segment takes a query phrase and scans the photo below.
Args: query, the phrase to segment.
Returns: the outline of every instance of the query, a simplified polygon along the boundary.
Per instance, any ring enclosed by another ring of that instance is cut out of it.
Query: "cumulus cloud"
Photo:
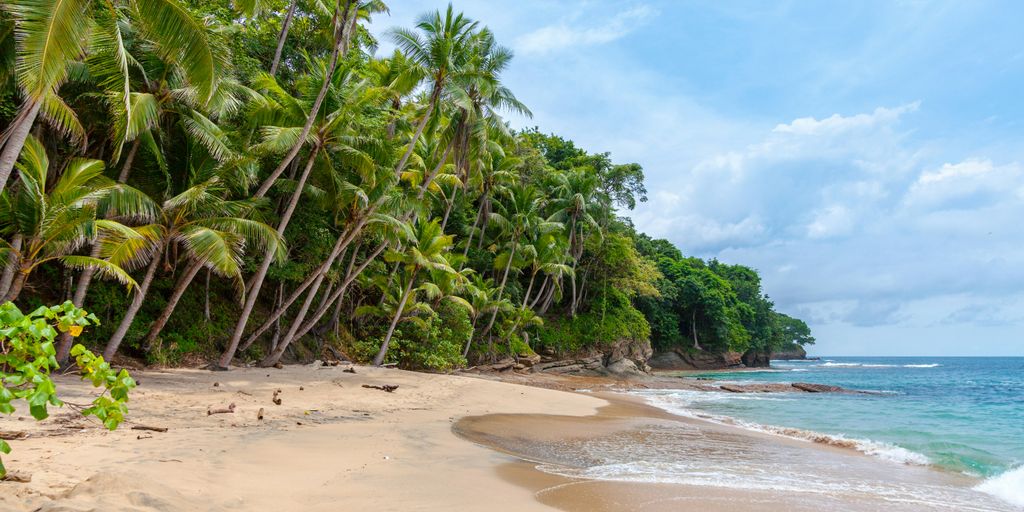
[[[841,324],[863,328],[886,325],[930,326],[977,321],[981,325],[994,325],[1020,318],[1024,299],[1024,212],[1024,168],[1018,163],[976,157],[943,163],[923,145],[910,143],[906,136],[920,102],[893,107],[880,107],[866,113],[799,118],[764,131],[761,139],[738,149],[713,153],[660,185],[671,194],[652,194],[652,202],[634,217],[639,227],[670,239],[691,253],[754,266],[762,272],[766,286],[780,307],[820,324]]]
[[[544,26],[520,36],[515,43],[516,50],[523,54],[544,54],[570,48],[608,43],[620,39],[641,26],[644,22],[657,14],[653,8],[641,5],[602,19],[609,20],[603,23],[587,26],[587,21],[578,17],[551,25]]]

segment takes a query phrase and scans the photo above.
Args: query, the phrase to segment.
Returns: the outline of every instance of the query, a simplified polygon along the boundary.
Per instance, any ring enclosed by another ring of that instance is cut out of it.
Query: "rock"
[[[685,349],[676,349],[676,350],[655,354],[647,363],[656,370],[708,370],[741,367],[742,363],[740,354],[731,352],[723,353],[714,353],[699,351],[693,351]]]
[[[768,352],[751,350],[744,353],[741,358],[744,365],[749,368],[765,368],[770,367],[770,355]]]
[[[531,367],[541,362],[542,359],[540,355],[536,354],[525,356],[519,356],[519,363],[527,367]]]
[[[792,387],[806,392],[816,393],[823,392],[831,392],[831,393],[848,391],[840,387],[820,384],[804,383],[797,382],[791,384]]]
[[[605,351],[603,365],[611,372],[617,374],[643,374],[649,372],[648,360],[653,356],[653,350],[649,340],[638,340],[624,339],[618,341]],[[633,364],[623,363],[624,359],[629,361]]]
[[[746,390],[737,386],[729,385],[720,385],[719,388],[725,391],[736,393],[745,393]]]
[[[641,369],[637,367],[633,360],[626,358],[622,358],[606,367],[609,372],[619,375],[636,375],[644,373]]]

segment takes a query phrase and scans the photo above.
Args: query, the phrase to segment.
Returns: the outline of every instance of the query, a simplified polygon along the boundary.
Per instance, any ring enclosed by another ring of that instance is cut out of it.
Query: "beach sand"
[[[49,420],[36,424],[22,407],[14,417],[0,418],[0,431],[26,431],[31,437],[11,442],[14,451],[3,458],[9,470],[32,475],[29,483],[0,482],[0,511],[210,511],[462,510],[515,511],[808,510],[921,510],[920,504],[886,501],[870,495],[828,496],[768,490],[670,484],[593,481],[536,470],[538,462],[568,468],[587,462],[577,457],[578,446],[590,440],[607,440],[615,450],[646,444],[652,424],[677,431],[692,457],[706,461],[710,469],[723,462],[756,467],[767,458],[780,457],[780,463],[800,465],[807,461],[861,478],[899,479],[902,484],[962,489],[970,483],[964,478],[928,469],[887,464],[850,450],[813,444],[670,415],[621,395],[574,393],[470,377],[427,374],[356,366],[355,374],[343,372],[344,367],[294,366],[281,369],[239,369],[218,373],[199,370],[136,371],[140,385],[131,399],[129,422],[113,433],[67,409],[55,409]],[[59,377],[58,387],[66,401],[84,403],[92,390],[74,377]],[[536,382],[550,388],[607,387],[608,381],[541,378]],[[235,403],[234,413],[207,415],[208,410]],[[166,433],[132,430],[136,424],[169,428]],[[400,386],[394,393],[364,388],[363,384]],[[280,389],[281,405],[272,404],[273,391]]]

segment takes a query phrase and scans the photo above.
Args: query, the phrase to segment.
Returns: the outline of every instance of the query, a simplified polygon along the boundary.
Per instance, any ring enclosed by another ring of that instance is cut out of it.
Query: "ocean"
[[[1024,358],[896,357],[825,357],[817,361],[773,361],[771,369],[689,375],[724,382],[811,382],[873,392],[869,394],[762,393],[745,394],[673,390],[642,390],[634,392],[655,406],[679,415],[701,418],[786,437],[851,447],[891,465],[913,466],[965,478],[969,485],[958,488],[918,485],[908,474],[923,469],[891,470],[892,475],[859,479],[849,477],[872,470],[836,470],[794,457],[792,463],[779,462],[758,466],[757,457],[738,462],[735,449],[719,460],[700,460],[704,453],[686,453],[686,443],[669,440],[679,433],[653,432],[645,438],[653,447],[623,455],[611,445],[584,447],[599,462],[574,472],[572,476],[629,481],[670,482],[703,485],[743,486],[760,489],[791,489],[803,492],[877,494],[894,503],[915,504],[928,509],[975,510],[1024,510]],[[789,456],[780,452],[775,459]]]

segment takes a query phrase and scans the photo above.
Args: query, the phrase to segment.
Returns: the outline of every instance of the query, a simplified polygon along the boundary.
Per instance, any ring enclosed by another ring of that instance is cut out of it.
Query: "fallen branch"
[[[144,425],[135,425],[131,427],[132,430],[149,431],[159,432],[163,433],[168,431],[168,428],[164,427],[156,427]]]
[[[28,437],[28,433],[23,431],[0,431],[0,440],[6,440],[4,441],[24,439]]]
[[[215,409],[208,409],[208,415],[220,414],[229,413],[234,413],[236,405],[232,402],[227,408]]]
[[[363,384],[362,387],[365,388],[376,389],[384,391],[390,393],[394,391],[399,388],[399,385],[375,385]]]

